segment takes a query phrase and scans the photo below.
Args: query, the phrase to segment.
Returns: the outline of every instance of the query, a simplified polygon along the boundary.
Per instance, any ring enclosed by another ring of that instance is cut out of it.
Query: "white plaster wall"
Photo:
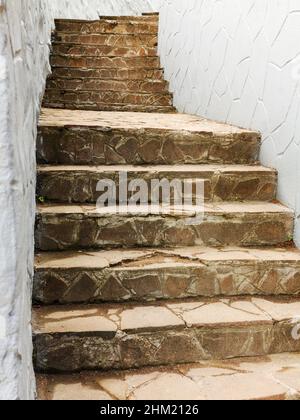
[[[0,400],[33,399],[35,387],[32,364],[31,325],[31,289],[33,270],[33,244],[35,201],[35,142],[38,112],[45,79],[48,70],[49,40],[51,19],[47,20],[46,5],[45,0],[0,0],[0,396]]]
[[[97,19],[100,16],[130,15],[128,16],[138,15],[145,12],[152,12],[151,0],[49,0],[52,9],[52,13],[55,18],[87,19]]]
[[[300,247],[300,92],[299,88],[300,70],[300,0],[152,0],[153,7],[160,10],[161,15],[160,28],[160,52],[167,79],[171,82],[171,89],[175,94],[175,105],[182,111],[232,123],[262,131],[263,139],[261,158],[264,164],[278,169],[279,173],[278,199],[296,211],[296,242]]]

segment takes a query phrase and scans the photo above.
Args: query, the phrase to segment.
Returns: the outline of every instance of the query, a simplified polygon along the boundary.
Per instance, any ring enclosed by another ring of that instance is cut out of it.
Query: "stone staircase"
[[[294,214],[276,201],[277,171],[260,166],[257,161],[261,138],[258,133],[188,115],[176,113],[156,54],[158,18],[155,14],[139,17],[107,17],[96,22],[60,20],[56,22],[52,60],[53,73],[48,81],[40,123],[37,148],[38,168],[37,194],[39,201],[36,229],[36,265],[33,294],[34,362],[36,366],[39,398],[47,400],[64,399],[167,399],[298,399],[300,394],[300,341],[297,337],[300,308],[300,252],[292,245]],[[186,224],[186,218],[195,216],[195,209],[182,215],[175,206],[162,214],[142,207],[134,214],[115,214],[108,208],[101,212],[96,211],[97,182],[106,178],[115,181],[118,188],[118,173],[128,171],[128,181],[139,177],[149,186],[152,179],[204,179],[205,212],[203,220],[192,224]]]

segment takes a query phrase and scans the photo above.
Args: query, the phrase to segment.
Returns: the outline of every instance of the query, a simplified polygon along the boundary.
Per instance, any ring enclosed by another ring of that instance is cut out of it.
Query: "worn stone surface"
[[[81,45],[63,42],[57,42],[57,41],[52,44],[52,51],[53,55],[63,55],[75,57],[76,56],[80,57],[85,56],[94,57],[92,56],[98,57],[102,56],[111,57],[134,57],[157,56],[157,49],[153,47],[137,46],[139,47],[117,47],[85,44]]]
[[[158,24],[157,17],[150,16],[148,17],[144,16],[137,19],[105,19],[105,18],[95,21],[73,20],[58,19],[55,23],[56,30],[59,32],[87,34],[152,34],[157,35],[158,31]]]
[[[152,82],[164,80],[162,75],[164,74],[162,69],[132,69],[114,68],[86,69],[76,68],[62,67],[52,68],[52,73],[48,80],[52,82],[55,78],[77,79],[76,78],[90,79],[90,78],[94,79],[98,78],[102,80],[105,79],[112,80],[112,79],[124,81],[134,80],[135,81],[152,81]]]
[[[224,361],[204,362],[192,365],[142,369],[138,371],[132,371],[104,373],[82,373],[71,375],[38,375],[38,398],[42,400],[151,400],[155,401],[160,400],[168,401],[183,400],[298,400],[300,396],[300,354],[290,354],[274,355],[266,357],[237,359],[233,361]]]
[[[121,80],[91,79],[76,79],[56,78],[52,80],[48,80],[48,87],[52,89],[61,89],[72,90],[95,91],[93,90],[102,91],[118,92],[122,91],[127,92],[152,93],[159,93],[168,92],[167,87],[167,83],[164,81],[139,81],[127,80],[123,81]]]
[[[51,60],[51,65],[54,67],[61,67],[78,68],[82,69],[87,68],[98,69],[106,68],[108,69],[113,68],[134,69],[132,70],[143,69],[160,69],[160,63],[158,57],[113,57],[105,56],[107,57],[82,57],[58,55],[52,55]]]
[[[300,340],[295,339],[293,332],[299,321],[300,301],[293,299],[277,299],[246,298],[244,299],[228,299],[193,301],[168,302],[163,304],[136,306],[107,306],[43,307],[34,309],[35,351],[35,362],[37,370],[50,371],[76,371],[84,369],[123,369],[179,363],[191,363],[205,360],[252,356],[261,356],[273,353],[294,352],[300,351]]]
[[[123,91],[75,91],[71,90],[69,91],[53,89],[48,89],[44,97],[44,104],[53,103],[61,104],[67,107],[77,106],[83,107],[87,104],[87,107],[100,108],[104,104],[120,104],[137,106],[150,106],[154,107],[156,106],[167,107],[172,105],[172,96],[167,93],[135,93]]]
[[[44,109],[41,116],[38,140],[38,161],[49,163],[82,164],[92,164],[96,165],[107,164],[179,164],[212,163],[252,163],[256,160],[260,143],[259,134],[188,115],[182,114],[167,114],[120,113],[83,111],[75,111],[51,109]]]
[[[158,39],[157,35],[129,34],[122,35],[120,34],[99,34],[87,35],[79,33],[70,33],[56,32],[55,38],[58,42],[79,44],[82,45],[86,44],[91,45],[103,46],[118,47],[140,47],[142,46],[150,48],[157,48]]]
[[[114,181],[119,192],[119,175],[122,171],[127,173],[128,183],[135,179],[143,180],[147,183],[149,192],[149,199],[151,199],[151,181],[155,179],[168,179],[171,183],[174,179],[183,181],[194,180],[204,181],[205,199],[216,201],[240,201],[247,200],[270,201],[276,199],[277,177],[275,171],[258,166],[221,166],[207,165],[145,166],[141,167],[124,165],[120,166],[104,166],[100,167],[84,166],[63,166],[40,166],[38,172],[38,183],[37,194],[43,197],[48,201],[71,203],[95,203],[101,194],[97,190],[97,182],[109,179]]]
[[[293,230],[293,214],[286,208],[277,204],[267,203],[227,203],[223,202],[216,205],[205,205],[204,210],[203,220],[194,220],[194,224],[190,224],[191,219],[196,217],[195,209],[180,214],[175,207],[171,212],[168,208],[163,215],[164,207],[158,207],[151,210],[141,207],[138,212],[134,210],[129,214],[111,214],[107,208],[100,210],[91,205],[80,206],[72,205],[40,205],[37,219],[36,234],[36,247],[41,250],[57,250],[117,247],[152,246],[156,247],[165,246],[192,246],[196,245],[215,246],[224,246],[228,245],[241,246],[253,246],[276,245],[287,242],[291,239]]]
[[[44,107],[110,111],[159,112],[174,112],[172,95],[168,91],[168,86],[164,82],[156,47],[158,31],[158,15],[150,15],[130,18],[126,17],[119,18],[109,17],[95,21],[57,20],[52,48],[51,65],[53,69],[62,68],[64,75],[67,69],[80,70],[94,69],[94,79],[71,80],[58,78],[55,72],[48,81],[44,101]],[[112,80],[116,77],[121,77],[133,71],[137,77],[129,76],[129,80],[123,79],[123,84],[106,83],[96,74],[110,73],[112,68],[115,72],[108,77]],[[156,80],[158,72],[161,83],[150,83],[144,80],[144,84],[131,82],[135,80],[143,80],[143,75],[150,73],[154,75]],[[71,36],[72,40],[81,37],[81,43],[70,43],[65,40],[65,36]],[[151,38],[152,45],[141,44],[145,39],[148,43]],[[103,45],[94,43],[102,40],[109,44]],[[131,45],[127,46],[127,37]],[[125,40],[125,45],[120,42]]]
[[[210,297],[248,295],[300,295],[300,254],[297,250],[273,249],[239,249],[231,248],[219,249],[195,248],[182,249],[138,250],[124,250],[89,252],[43,253],[36,256],[33,298],[36,302],[46,304],[61,303],[59,304],[125,301],[147,301],[161,299],[178,299],[190,297]]]

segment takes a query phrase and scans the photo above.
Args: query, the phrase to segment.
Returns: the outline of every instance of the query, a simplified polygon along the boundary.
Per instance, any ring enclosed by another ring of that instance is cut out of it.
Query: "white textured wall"
[[[161,13],[160,36],[160,51],[163,65],[166,69],[166,75],[175,94],[175,103],[180,111],[197,114],[250,128],[261,130],[263,134],[261,157],[263,164],[279,169],[279,183],[278,198],[286,204],[296,210],[296,242],[300,246],[300,94],[299,86],[300,70],[300,0],[152,0]]]
[[[153,11],[151,4],[151,0],[49,0],[52,10],[53,16],[56,18],[88,19],[96,19],[100,16],[129,15],[138,15],[144,12],[149,12]]]
[[[34,379],[32,367],[31,324],[31,289],[33,270],[33,243],[35,200],[35,140],[40,97],[43,91],[45,78],[48,71],[48,61],[49,49],[47,44],[50,33],[50,21],[45,18],[45,0],[0,0],[0,318],[1,329],[0,334],[0,399],[29,399],[34,397]]]

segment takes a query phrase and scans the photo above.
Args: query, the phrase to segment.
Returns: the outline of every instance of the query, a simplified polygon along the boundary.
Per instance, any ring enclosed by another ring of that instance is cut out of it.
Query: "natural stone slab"
[[[170,302],[139,306],[129,305],[110,305],[92,306],[42,307],[34,309],[33,318],[35,357],[36,368],[40,371],[77,371],[85,369],[126,369],[139,367],[198,362],[202,360],[230,359],[235,357],[262,356],[267,354],[300,351],[300,340],[296,340],[293,334],[300,308],[300,300],[284,299],[261,299],[253,298],[235,299],[228,299],[191,301],[174,303]],[[280,313],[280,321],[272,316],[273,312]],[[266,311],[267,306],[272,306],[272,310]]]
[[[260,135],[255,132],[245,130],[232,126],[184,114],[156,114],[77,111],[50,109],[44,109],[41,114],[38,141],[38,158],[39,162],[74,164],[164,164],[227,163],[252,163],[256,160],[260,143]]]
[[[95,69],[100,68],[115,68],[142,69],[160,69],[160,61],[158,57],[90,57],[80,57],[68,55],[69,56],[59,55],[52,55],[50,60],[51,66],[56,67],[83,68],[91,68]]]
[[[80,78],[86,80],[91,78],[93,79],[97,78],[101,79],[116,80],[124,80],[139,81],[148,82],[150,81],[154,83],[157,81],[163,81],[163,69],[124,69],[120,68],[110,69],[102,68],[104,69],[86,69],[63,67],[58,68],[53,68],[51,74],[50,79],[60,78],[73,79]]]
[[[115,182],[118,192],[119,188],[119,174],[125,171],[129,182],[135,179],[143,180],[147,183],[150,197],[151,181],[155,179],[166,179],[170,181],[177,180],[203,180],[206,199],[216,201],[241,201],[245,200],[272,201],[276,198],[277,178],[276,171],[259,166],[209,165],[143,166],[104,166],[100,167],[86,166],[50,166],[39,166],[38,171],[38,183],[37,194],[50,201],[70,203],[95,203],[101,194],[97,190],[97,182],[109,179]]]
[[[124,247],[128,248],[138,246],[147,247],[204,245],[205,246],[271,246],[285,243],[290,241],[293,235],[294,215],[289,209],[278,204],[257,202],[249,203],[235,203],[222,202],[212,205],[205,204],[203,219],[197,219],[197,210],[193,209],[183,212],[175,208],[167,209],[159,206],[150,210],[142,206],[138,210],[131,208],[130,214],[112,214],[108,208],[97,209],[92,205],[79,206],[71,205],[43,205],[39,206],[36,229],[36,248],[42,250],[49,251],[75,249]],[[123,206],[118,206],[121,211]]]
[[[163,81],[154,81],[118,80],[94,79],[90,78],[86,79],[78,79],[56,78],[50,78],[48,80],[47,85],[49,89],[58,89],[80,91],[96,91],[102,91],[121,92],[119,91],[128,92],[151,93],[168,93],[168,86],[167,82]]]
[[[71,33],[92,34],[102,33],[113,34],[152,34],[157,35],[158,31],[158,22],[151,22],[152,18],[144,18],[143,21],[136,21],[135,19],[129,20],[120,20],[116,19],[112,20],[108,19],[101,19],[96,21],[92,21],[68,20],[59,19],[55,21],[55,25],[56,31],[61,32]]]
[[[36,256],[33,298],[36,302],[47,304],[58,303],[62,304],[79,303],[137,301],[147,301],[161,299],[179,299],[191,297],[210,297],[248,295],[300,295],[300,252],[295,249],[256,249],[228,248],[220,249],[192,247],[187,249],[131,250],[118,250],[91,252],[42,253]]]
[[[142,46],[149,47],[157,47],[158,39],[157,35],[130,34],[120,35],[122,34],[100,34],[88,35],[77,33],[71,33],[55,32],[55,38],[58,42],[71,43],[83,45],[83,44],[94,45],[99,45],[115,47],[138,47]]]
[[[160,113],[164,114],[173,113],[177,110],[172,106],[160,106],[156,105],[152,106],[144,105],[120,104],[116,104],[98,103],[83,103],[81,102],[77,103],[73,102],[66,104],[63,102],[50,102],[44,101],[43,105],[50,108],[64,109],[66,108],[70,110],[76,110],[99,111],[125,112],[142,113]]]
[[[291,354],[273,355],[268,357],[236,359],[231,361],[204,362],[192,365],[154,368],[146,368],[134,371],[99,373],[100,372],[63,375],[37,375],[38,399],[43,400],[146,400],[150,401],[199,400],[300,400],[300,354]]]
[[[44,100],[45,103],[56,103],[64,104],[64,106],[75,104],[75,106],[99,106],[96,104],[117,104],[145,106],[153,106],[151,107],[160,106],[172,106],[172,98],[171,94],[165,92],[163,93],[141,93],[122,91],[84,91],[80,90],[78,91],[58,89],[52,89],[48,88],[45,93]]]
[[[118,46],[117,47],[89,44],[88,43],[82,44],[78,44],[62,42],[55,41],[52,45],[52,51],[53,55],[65,55],[74,57],[75,56],[87,56],[91,57],[95,56],[98,57],[102,56],[111,57],[143,57],[150,56],[157,57],[157,48],[153,47],[139,46],[130,47]]]

